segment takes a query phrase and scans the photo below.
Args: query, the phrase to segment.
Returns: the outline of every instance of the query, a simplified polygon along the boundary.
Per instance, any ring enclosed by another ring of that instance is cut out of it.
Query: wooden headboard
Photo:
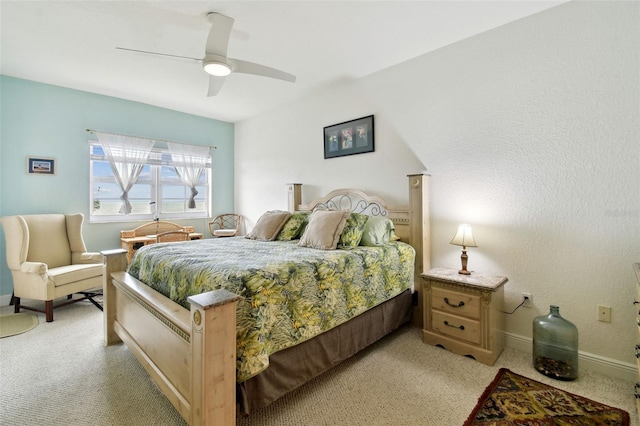
[[[380,197],[354,189],[343,189],[335,190],[320,198],[315,199],[306,204],[302,204],[302,184],[296,183],[287,184],[288,196],[288,211],[310,211],[319,206],[332,209],[347,210],[372,216],[386,216],[394,223],[396,235],[403,241],[413,246],[416,252],[414,279],[414,289],[418,294],[417,300],[418,304],[414,310],[413,320],[414,324],[421,325],[422,321],[422,293],[421,274],[430,269],[430,227],[429,204],[429,175],[424,174],[408,175],[409,206],[392,206]]]

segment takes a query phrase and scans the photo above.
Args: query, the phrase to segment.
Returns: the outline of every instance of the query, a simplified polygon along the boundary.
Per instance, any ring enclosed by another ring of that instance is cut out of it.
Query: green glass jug
[[[534,368],[539,372],[551,378],[562,380],[575,380],[578,375],[578,331],[575,325],[560,315],[558,306],[551,305],[549,314],[536,317],[533,321],[533,360]]]

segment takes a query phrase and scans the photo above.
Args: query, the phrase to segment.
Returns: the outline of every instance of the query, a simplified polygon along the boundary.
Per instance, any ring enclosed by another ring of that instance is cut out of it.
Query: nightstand
[[[503,332],[504,316],[500,311],[503,303],[504,284],[509,280],[505,277],[479,274],[474,272],[470,275],[460,275],[456,269],[435,268],[422,275],[424,292],[423,301],[423,312],[424,318],[423,341],[428,344],[440,346],[457,354],[469,356],[487,365],[493,365],[504,348],[504,336]]]

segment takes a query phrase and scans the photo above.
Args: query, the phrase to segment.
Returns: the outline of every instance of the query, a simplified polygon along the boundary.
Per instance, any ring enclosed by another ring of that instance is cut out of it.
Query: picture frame
[[[374,152],[375,147],[374,126],[374,115],[368,116],[325,127],[324,128],[324,158],[326,159],[363,153]]]
[[[48,174],[52,175],[55,174],[55,160],[51,158],[32,157],[28,157],[28,174]]]

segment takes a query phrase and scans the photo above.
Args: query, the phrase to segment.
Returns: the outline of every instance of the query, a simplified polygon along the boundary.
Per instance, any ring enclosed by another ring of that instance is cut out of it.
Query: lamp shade
[[[478,247],[473,237],[472,232],[472,226],[465,224],[459,226],[456,234],[450,243],[453,245],[456,245],[466,247]]]

